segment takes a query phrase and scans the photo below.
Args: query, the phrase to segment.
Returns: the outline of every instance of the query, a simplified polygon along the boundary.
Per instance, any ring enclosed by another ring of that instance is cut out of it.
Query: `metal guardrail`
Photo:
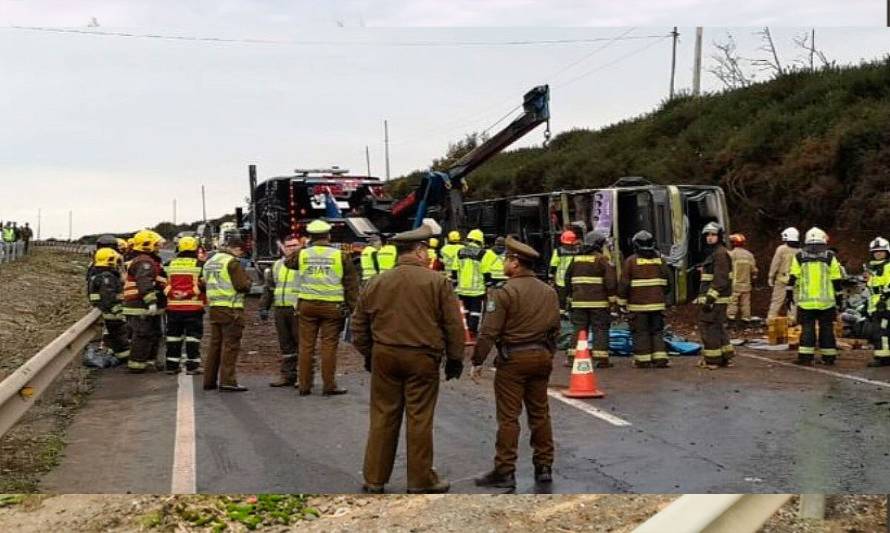
[[[788,494],[688,494],[680,497],[664,509],[635,529],[632,533],[754,533],[780,508],[794,495]]]
[[[92,245],[86,245],[61,241],[32,241],[31,246],[47,247],[66,252],[75,253],[92,254],[96,247]]]
[[[25,243],[22,241],[18,241],[14,242],[0,242],[0,263],[8,263],[22,258],[25,254]]]
[[[56,338],[0,383],[0,436],[4,435],[25,413],[48,388],[55,379],[74,358],[85,348],[88,343],[101,334],[101,311],[94,309]]]

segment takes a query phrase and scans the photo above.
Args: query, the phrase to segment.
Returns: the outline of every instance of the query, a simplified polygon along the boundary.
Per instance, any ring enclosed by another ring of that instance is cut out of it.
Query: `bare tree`
[[[726,88],[733,89],[749,86],[753,81],[754,75],[747,75],[741,67],[741,62],[745,60],[738,54],[736,44],[732,34],[727,32],[726,39],[724,42],[713,41],[713,45],[719,52],[711,56],[717,65],[708,68],[708,71],[720,80]]]
[[[794,61],[800,65],[812,71],[815,71],[815,59],[819,60],[824,68],[833,66],[835,62],[828,59],[824,52],[815,47],[815,30],[813,29],[808,33],[804,33],[793,38],[795,45],[803,49],[807,57],[798,56]]]
[[[771,56],[764,59],[757,58],[750,61],[752,65],[762,71],[773,71],[777,77],[783,75],[785,71],[779,59],[776,47],[770,32],[769,27],[764,27],[763,29],[753,34],[760,36],[763,44],[757,49],[767,53]]]

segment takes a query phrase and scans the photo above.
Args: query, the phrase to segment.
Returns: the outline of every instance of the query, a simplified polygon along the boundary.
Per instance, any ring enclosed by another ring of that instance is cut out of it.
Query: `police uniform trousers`
[[[810,310],[798,308],[797,313],[801,328],[800,344],[798,350],[798,361],[812,361],[816,353],[816,345],[822,360],[832,361],[837,355],[836,343],[834,333],[834,322],[836,315],[836,308],[832,307],[824,310]]]
[[[204,311],[192,311],[172,312],[168,310],[167,314],[166,341],[166,370],[177,370],[183,360],[183,344],[185,348],[185,368],[190,371],[196,370],[200,365],[200,348],[204,328],[203,323]]]
[[[130,347],[128,325],[125,319],[121,314],[120,318],[115,319],[109,318],[104,319],[104,326],[103,341],[104,345],[114,353],[115,357],[121,360],[126,360],[130,354]]]
[[[776,281],[773,287],[767,318],[774,318],[781,315],[780,314],[786,306],[786,290],[787,284]],[[797,321],[796,305],[787,305],[787,318],[793,323]]]
[[[702,305],[699,306],[698,326],[703,347],[702,354],[707,364],[726,365],[734,355],[734,349],[730,342],[730,338],[726,329],[727,304],[714,304],[710,311],[706,311]]]
[[[666,349],[663,335],[664,331],[664,311],[646,311],[644,312],[632,312],[631,325],[634,348],[634,361],[641,363],[664,361],[668,360],[668,355]]]
[[[476,296],[466,296],[460,295],[459,298],[463,306],[468,329],[473,335],[478,334],[485,299],[484,295]]]
[[[298,326],[296,309],[292,306],[274,306],[274,313],[275,326],[282,358],[280,372],[283,379],[291,383],[296,383],[297,371],[298,341]]]
[[[209,314],[209,320],[211,328],[211,336],[205,360],[204,386],[208,388],[218,385],[237,385],[236,367],[244,325],[244,313],[243,309],[223,307],[210,307]]]
[[[381,485],[389,482],[395,458],[403,416],[406,424],[407,487],[420,489],[434,486],[438,481],[433,465],[433,437],[434,415],[439,389],[439,358],[423,350],[399,348],[375,343],[372,349],[372,365],[370,391],[370,422],[363,469],[366,484]]]
[[[324,391],[336,390],[336,356],[340,333],[343,327],[344,319],[341,313],[339,303],[333,302],[306,300],[299,300],[298,306],[299,340],[299,387],[302,392],[307,392],[311,391],[314,375],[313,365],[316,345],[316,341],[320,336],[320,364]]]
[[[144,368],[144,365],[152,362],[156,359],[160,342],[162,332],[160,315],[134,315],[128,316],[128,324],[131,336],[130,349],[130,362],[135,363],[132,366]]]
[[[744,321],[749,321],[751,317],[751,291],[741,291],[737,292],[733,292],[732,298],[727,310],[728,319],[733,320],[740,319]]]
[[[874,360],[881,361],[886,365],[890,365],[890,312],[885,311],[883,312],[876,312],[872,314],[872,343],[874,347]]]
[[[549,380],[552,369],[552,355],[544,349],[512,352],[506,360],[501,357],[497,358],[494,386],[498,427],[496,439],[496,453],[494,463],[495,470],[502,475],[514,473],[520,429],[519,419],[524,405],[526,410],[530,432],[530,443],[533,448],[533,465],[538,466],[551,466],[554,458],[554,448],[547,392]]]
[[[607,361],[609,357],[609,331],[611,323],[611,316],[607,308],[585,308],[577,309],[573,308],[570,313],[571,322],[574,328],[574,335],[570,351],[574,353],[580,331],[593,331],[588,335],[591,357],[595,360]]]

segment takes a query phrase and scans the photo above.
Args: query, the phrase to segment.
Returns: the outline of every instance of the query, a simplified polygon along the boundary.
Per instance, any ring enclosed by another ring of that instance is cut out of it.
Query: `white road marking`
[[[193,376],[181,373],[178,378],[176,428],[171,490],[172,494],[196,494],[196,439],[195,428]]]
[[[768,357],[744,353],[738,353],[738,355],[788,367],[811,371],[831,376],[886,388],[890,388],[890,382],[873,380],[857,376],[806,366],[798,365],[783,361],[772,359]]]
[[[592,406],[585,402],[578,399],[570,398],[563,396],[560,392],[552,390],[548,390],[548,396],[580,410],[595,417],[599,418],[613,425],[621,427],[626,426],[631,426],[631,423],[617,416]]]

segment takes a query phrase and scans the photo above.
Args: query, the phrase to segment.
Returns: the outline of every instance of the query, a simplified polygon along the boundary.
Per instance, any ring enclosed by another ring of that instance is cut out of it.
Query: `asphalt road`
[[[838,372],[877,381],[868,383],[743,356],[734,368],[717,371],[698,370],[693,357],[676,358],[672,369],[632,369],[628,359],[618,360],[616,367],[598,373],[607,398],[582,401],[591,411],[550,398],[557,449],[553,492],[639,492],[643,493],[766,492],[890,493],[890,463],[887,444],[890,424],[890,369],[863,369],[863,359],[841,361]],[[201,391],[199,378],[194,383],[194,485],[198,492],[358,492],[367,424],[368,376],[354,369],[337,379],[350,393],[340,397],[298,397],[295,390],[268,388],[269,375],[243,374],[240,380],[252,390],[238,394]],[[61,465],[44,479],[41,489],[52,492],[170,492],[177,427],[177,378],[160,374],[134,376],[116,368],[101,375],[95,394],[73,422]],[[471,479],[491,467],[495,426],[490,371],[480,386],[465,378],[442,384],[436,419],[436,463],[440,474],[452,481],[453,492],[478,492]],[[517,492],[545,492],[533,484],[528,435],[522,434]],[[405,491],[403,441],[389,491]],[[551,381],[554,392],[567,382],[567,370],[558,365]],[[619,426],[596,413],[598,409],[628,423]],[[791,357],[784,353],[767,354],[783,363]],[[764,357],[765,352],[741,352]]]

